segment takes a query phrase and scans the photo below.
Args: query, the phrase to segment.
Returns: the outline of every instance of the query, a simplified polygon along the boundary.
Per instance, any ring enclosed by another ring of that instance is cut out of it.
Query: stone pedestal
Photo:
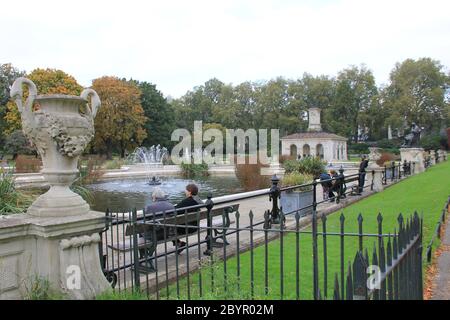
[[[42,218],[24,214],[0,217],[0,299],[14,299],[27,298],[30,294],[30,289],[37,279],[48,280],[53,291],[61,292],[65,298],[74,299],[90,299],[111,287],[104,276],[101,269],[99,253],[100,232],[104,227],[104,214],[90,212],[80,217]]]
[[[439,162],[446,161],[447,159],[447,152],[445,150],[441,150],[441,149],[437,151],[437,152],[439,156]]]
[[[436,163],[436,159],[435,152],[436,151],[432,150],[430,152],[430,165],[435,165]],[[439,160],[440,162],[440,159]]]
[[[420,173],[424,171],[425,171],[425,167],[424,150],[423,148],[402,148],[400,149],[401,155],[401,162],[405,161],[414,163],[414,168],[415,172],[413,172],[413,174]]]
[[[379,166],[374,162],[369,162],[369,165],[366,171],[369,173],[373,171],[374,172],[373,181],[373,191],[378,192],[380,192],[384,190],[384,184],[383,186],[382,176],[384,168],[383,168]]]

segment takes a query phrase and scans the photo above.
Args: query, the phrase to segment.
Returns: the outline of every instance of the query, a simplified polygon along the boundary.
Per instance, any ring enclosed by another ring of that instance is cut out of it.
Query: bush
[[[52,287],[48,279],[37,275],[34,275],[24,283],[25,293],[25,297],[24,295],[25,300],[61,300],[65,298],[63,294]]]
[[[440,135],[429,135],[422,138],[421,139],[419,143],[421,147],[428,151],[429,150],[436,150],[441,148],[445,148],[447,144],[445,137],[441,137]]]
[[[383,166],[387,163],[390,163],[396,159],[396,156],[394,154],[390,153],[389,153],[383,152],[380,157],[376,162],[379,166]]]
[[[183,161],[180,166],[181,168],[183,177],[188,178],[190,178],[198,176],[205,176],[209,175],[208,168],[209,170],[208,164],[204,162],[201,164],[193,164],[195,163],[185,164]]]
[[[105,162],[104,158],[96,156],[92,156],[80,161],[79,162],[78,168],[80,172],[80,176],[74,183],[80,185],[89,184],[95,182],[104,174],[102,167],[103,163]]]
[[[35,173],[40,172],[42,166],[42,162],[40,158],[36,158],[35,156],[19,155],[18,155],[15,162],[15,172],[18,173]]]
[[[24,154],[29,155],[33,154],[35,151],[33,147],[31,147],[30,143],[21,130],[16,130],[9,135],[5,140],[5,143],[3,148],[5,153],[12,154],[14,160],[20,154]]]
[[[108,170],[119,169],[124,165],[124,160],[120,159],[112,159],[114,160],[110,160],[106,161],[103,167]]]
[[[389,153],[395,155],[400,155],[400,149],[398,148],[384,148],[380,150],[382,154],[383,153]]]
[[[4,215],[16,213],[23,213],[31,204],[34,199],[34,197],[21,192],[16,190],[13,176],[9,173],[2,172],[0,168],[0,215]]]
[[[287,160],[283,165],[284,169],[287,174],[294,172],[298,172],[299,173],[312,175],[314,177],[318,177],[321,173],[325,171],[325,167],[326,163],[320,159],[316,157],[308,157],[300,160]]]
[[[284,175],[281,180],[281,186],[285,187],[288,186],[294,186],[298,185],[311,183],[314,179],[313,175],[308,174],[304,174],[297,172],[293,172]],[[302,188],[302,191],[311,190],[313,186],[309,186],[309,187]]]
[[[236,166],[235,164],[236,175],[242,187],[246,191],[250,191],[268,188],[271,186],[271,182],[270,177],[265,175],[261,175],[261,169],[269,167],[268,165],[264,165],[259,162],[255,164],[250,164],[247,156],[244,164],[238,164],[235,160]]]
[[[368,154],[369,152],[369,145],[365,143],[355,143],[357,144],[353,144],[349,145],[348,149],[350,154]]]
[[[378,141],[377,141],[376,145],[378,148],[385,149],[392,149],[399,148],[400,146],[399,142],[395,141],[396,140],[383,139]]]
[[[281,155],[279,158],[279,160],[280,164],[284,164],[286,161],[290,161],[294,160],[295,162],[296,158],[295,156],[287,155]]]

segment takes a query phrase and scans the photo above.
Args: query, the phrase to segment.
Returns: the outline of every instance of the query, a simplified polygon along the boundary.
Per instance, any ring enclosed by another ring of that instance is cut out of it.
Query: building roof
[[[312,139],[326,139],[339,140],[343,140],[347,141],[347,138],[334,134],[322,131],[315,131],[317,132],[310,131],[312,132],[296,133],[282,137],[281,140],[291,140]]]

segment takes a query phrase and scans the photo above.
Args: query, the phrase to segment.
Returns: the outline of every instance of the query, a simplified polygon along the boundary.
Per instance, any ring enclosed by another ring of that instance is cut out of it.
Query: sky
[[[379,85],[386,84],[396,63],[411,58],[430,57],[440,61],[447,71],[450,66],[450,1],[446,0],[379,0],[375,1],[357,0],[247,0],[198,0],[163,1],[125,0],[29,1],[0,0],[0,63],[11,63],[21,70],[30,71],[36,68],[56,68],[71,74],[85,87],[90,86],[93,79],[106,75],[137,79],[154,83],[164,95],[177,98],[214,77],[226,83],[238,84],[245,81],[269,80],[280,76],[291,79],[298,79],[306,72],[315,75],[335,75],[348,66],[364,64],[372,71]]]

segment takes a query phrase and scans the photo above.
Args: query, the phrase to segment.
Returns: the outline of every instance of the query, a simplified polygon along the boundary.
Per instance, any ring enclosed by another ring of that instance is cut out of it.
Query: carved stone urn
[[[69,188],[79,173],[77,166],[79,157],[94,135],[94,119],[101,104],[97,93],[91,89],[85,89],[80,96],[62,95],[58,94],[48,95],[37,95],[36,85],[31,80],[24,78],[18,78],[14,83],[10,93],[12,98],[15,102],[21,115],[22,126],[24,133],[36,147],[43,161],[43,168],[41,172],[50,186],[49,190],[34,201],[26,212],[31,215],[43,217],[54,217],[82,215],[89,212],[89,205],[77,194]],[[28,96],[23,103],[23,86],[28,87]]]

